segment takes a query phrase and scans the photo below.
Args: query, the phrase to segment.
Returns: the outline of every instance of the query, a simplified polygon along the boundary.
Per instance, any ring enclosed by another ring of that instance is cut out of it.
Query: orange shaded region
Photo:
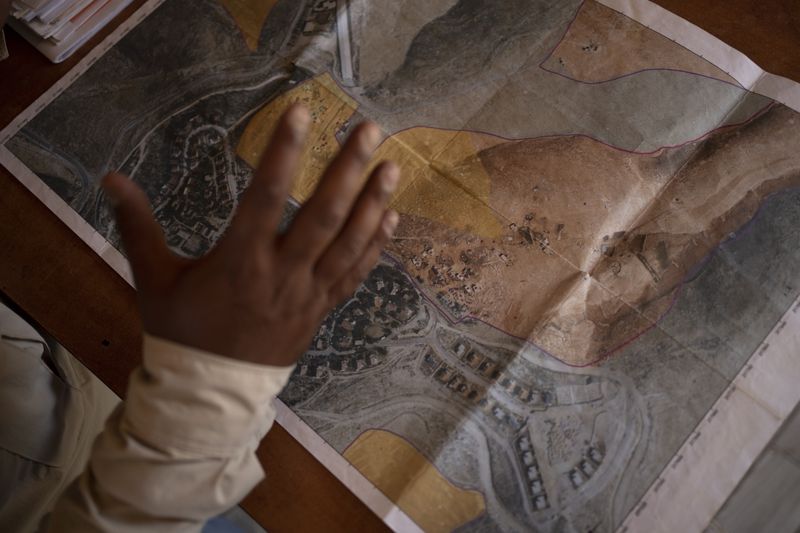
[[[379,430],[368,430],[358,437],[345,451],[343,455],[351,464],[428,533],[448,533],[485,513],[485,499],[479,491],[458,488],[442,475],[428,459],[402,438],[390,432]]]
[[[391,159],[399,163],[404,175],[391,205],[401,214],[400,226],[389,249],[430,298],[453,318],[476,317],[519,338],[527,339],[571,365],[591,364],[653,326],[670,306],[678,287],[691,269],[754,214],[768,194],[800,183],[800,153],[794,148],[800,140],[800,117],[786,107],[774,106],[749,122],[714,132],[703,140],[645,155],[622,151],[582,136],[561,136],[512,141],[484,133],[416,127],[386,137],[374,160]],[[301,203],[311,195],[323,171],[338,149],[337,133],[349,129],[358,105],[325,74],[298,86],[264,106],[253,116],[237,146],[237,155],[254,167],[280,114],[292,101],[302,101],[311,109],[313,120],[311,139],[292,195]]]
[[[479,157],[491,181],[490,205],[507,223],[500,235],[489,238],[449,227],[423,216],[404,216],[390,249],[439,305],[456,318],[474,316],[520,338],[526,338],[566,362],[579,366],[594,362],[652,326],[670,306],[676,290],[694,266],[752,216],[769,193],[800,185],[800,153],[790,147],[800,139],[800,116],[781,105],[745,125],[712,134],[704,141],[650,155],[629,154],[580,136],[503,142],[481,151]]]

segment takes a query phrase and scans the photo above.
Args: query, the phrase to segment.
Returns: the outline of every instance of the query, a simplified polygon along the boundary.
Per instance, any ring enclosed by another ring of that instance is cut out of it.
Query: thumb
[[[123,245],[130,263],[137,288],[144,291],[158,284],[159,279],[167,273],[174,262],[175,257],[167,246],[163,230],[154,217],[148,198],[142,189],[126,176],[113,172],[103,177],[102,186],[111,204],[115,208],[117,222]]]

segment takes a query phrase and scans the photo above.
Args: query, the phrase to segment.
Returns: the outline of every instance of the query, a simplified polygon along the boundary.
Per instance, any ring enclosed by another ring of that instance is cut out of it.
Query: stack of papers
[[[8,23],[27,40],[54,62],[60,62],[68,57],[109,22],[133,0],[13,0],[11,4],[11,16]]]

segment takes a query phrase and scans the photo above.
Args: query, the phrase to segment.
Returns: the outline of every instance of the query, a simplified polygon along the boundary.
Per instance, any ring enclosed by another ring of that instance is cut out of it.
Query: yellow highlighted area
[[[496,237],[502,232],[503,226],[495,212],[488,206],[491,183],[490,178],[478,158],[476,146],[473,138],[476,134],[426,128],[413,128],[389,137],[377,151],[375,159],[396,161],[404,172],[403,183],[391,206],[401,214],[417,216],[438,222],[450,227],[488,238]]]
[[[277,0],[220,0],[220,2],[228,11],[240,29],[243,35],[248,48],[252,51],[257,50],[260,38],[261,31],[266,20],[273,7],[277,4]]]
[[[304,202],[312,193],[324,170],[339,148],[335,134],[353,114],[356,108],[356,103],[344,93],[328,75],[324,74],[300,85],[270,102],[254,115],[246,127],[237,147],[237,155],[255,169],[262,153],[268,142],[281,115],[293,103],[300,102],[309,109],[312,119],[307,145],[302,157],[301,170],[296,177],[291,195],[300,202]]]
[[[418,127],[389,136],[377,150],[374,161],[391,160],[399,164],[403,171],[403,178],[391,206],[402,215],[413,215],[441,223],[454,229],[463,230],[485,237],[495,237],[501,233],[503,225],[495,212],[488,207],[490,191],[490,178],[477,156],[478,149],[501,141],[486,135]],[[310,111],[313,119],[307,148],[303,156],[300,172],[293,187],[292,196],[303,203],[312,193],[324,170],[339,148],[335,133],[342,129],[357,109],[357,103],[344,92],[328,74],[323,74],[300,85],[269,103],[251,118],[237,147],[238,156],[255,168],[281,114],[294,102],[302,102]]]
[[[350,463],[428,533],[447,533],[485,513],[485,499],[479,491],[458,488],[445,478],[427,459],[405,440],[395,434],[381,430],[368,430],[359,436],[345,451],[343,455]]]

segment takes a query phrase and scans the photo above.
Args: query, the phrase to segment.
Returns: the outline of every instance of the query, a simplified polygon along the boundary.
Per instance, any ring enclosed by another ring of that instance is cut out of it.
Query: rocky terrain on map
[[[427,528],[444,531],[614,531],[800,292],[795,273],[800,269],[800,197],[800,116],[764,97],[747,93],[723,72],[677,45],[593,1],[512,1],[502,9],[488,0],[348,1],[348,31],[336,23],[336,1],[168,0],[25,126],[6,147],[101,235],[118,247],[113,219],[97,184],[106,169],[122,169],[146,190],[173,249],[189,257],[206,253],[224,231],[279,112],[296,99],[307,104],[314,115],[311,142],[292,195],[298,203],[309,197],[325,164],[354,125],[367,117],[378,122],[386,135],[377,157],[399,160],[405,175],[392,206],[402,214],[398,233],[379,266],[360,289],[326,319],[281,398],[304,421]],[[412,483],[381,446],[391,446],[420,469]],[[445,494],[434,506],[411,495]],[[347,37],[352,54],[345,58],[336,44]],[[193,30],[174,32],[175,19]]]

